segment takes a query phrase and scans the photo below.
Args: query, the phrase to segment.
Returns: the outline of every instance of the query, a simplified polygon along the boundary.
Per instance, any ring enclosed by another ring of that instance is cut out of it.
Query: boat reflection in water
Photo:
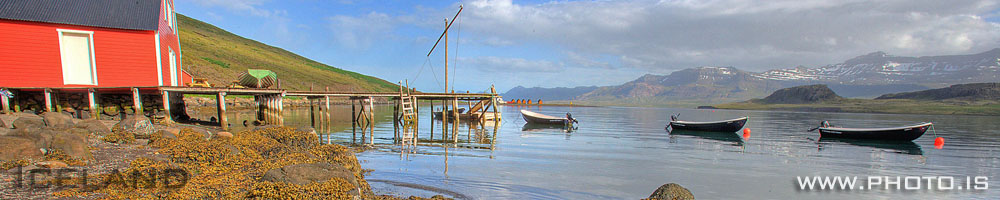
[[[577,130],[576,126],[568,126],[561,124],[547,124],[531,123],[527,123],[522,126],[522,131],[529,132],[553,132],[558,131],[567,133],[571,133]]]
[[[819,149],[821,152],[825,148],[825,145],[832,144],[845,144],[863,147],[868,147],[879,150],[888,150],[889,152],[912,155],[922,155],[923,153],[921,146],[911,141],[897,141],[875,140],[848,139],[842,138],[821,138],[818,142]]]
[[[719,141],[729,143],[734,146],[743,146],[744,142],[740,136],[733,132],[720,132],[700,131],[684,130],[676,129],[669,132],[671,136],[676,135],[692,136],[703,139]]]

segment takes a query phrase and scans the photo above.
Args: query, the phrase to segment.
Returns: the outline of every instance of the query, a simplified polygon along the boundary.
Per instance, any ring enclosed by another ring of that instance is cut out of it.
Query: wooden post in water
[[[278,110],[277,105],[278,95],[276,94],[274,95],[270,95],[269,99],[270,103],[269,116],[271,119],[271,123],[273,124],[277,124],[278,122],[277,118]]]
[[[442,136],[442,141],[446,139],[449,125],[448,122],[448,115],[447,108],[446,104],[447,100],[441,100],[442,111],[441,112],[442,130],[441,134]]]
[[[374,117],[374,105],[373,107],[374,99],[371,97],[369,97],[369,106],[370,112],[368,113],[369,121],[369,139],[372,143],[373,145],[374,139],[374,134],[373,132],[375,124]]]
[[[400,134],[399,127],[400,122],[399,121],[399,111],[400,105],[402,102],[402,97],[399,97],[401,98],[395,100],[393,114],[393,124],[394,132],[393,141],[398,143]]]
[[[254,95],[254,104],[253,108],[255,112],[255,116],[254,119],[256,120],[260,120],[261,116],[261,111],[260,113],[261,105],[260,99],[258,95]]]
[[[431,118],[432,118],[430,122],[431,126],[430,133],[430,139],[433,140],[434,126],[433,127],[434,123],[433,117],[434,111],[434,100],[430,100],[430,113]]]
[[[266,95],[261,97],[264,104],[264,119],[267,124],[272,124],[275,122],[274,121],[271,116],[272,109],[273,109],[272,105],[273,95]]]
[[[351,104],[352,111],[351,115],[352,125],[352,144],[355,142],[356,138],[356,130],[357,122],[355,104],[355,100],[353,99],[349,99],[349,100]]]
[[[394,142],[399,142],[399,139],[401,135],[400,132],[399,128],[400,122],[400,109],[402,106],[404,96],[403,95],[403,85],[401,81],[397,82],[399,90],[399,98],[395,100],[393,114],[393,122],[394,134],[393,138]]]
[[[308,96],[304,97],[306,98],[309,105],[310,110],[309,115],[310,113],[310,118],[311,126],[315,128],[316,127],[315,124],[316,120],[315,119],[315,113],[314,102],[313,104],[314,99],[313,99]],[[314,85],[310,84],[309,91],[312,92],[313,90],[313,86]]]
[[[283,97],[287,96],[285,92],[283,92],[278,96],[277,103],[278,109],[277,113],[278,121],[278,125],[284,126],[283,113]]]
[[[326,117],[324,121],[325,123],[326,121],[326,128],[330,128],[331,125],[332,127],[332,112],[330,109],[330,96],[328,95],[324,95],[325,103]],[[329,86],[325,87],[325,91],[328,93],[329,91]]]
[[[413,113],[413,124],[412,122],[413,132],[414,143],[415,145],[418,137],[419,123],[419,103],[418,98],[414,96],[410,96],[410,98],[412,98],[413,105],[412,105],[414,110]]]
[[[495,88],[492,84],[491,86],[491,104],[493,108],[493,119],[494,121],[493,134],[491,138],[491,151],[494,147],[494,146],[499,125],[500,125],[500,120],[502,119],[499,112],[496,101],[497,100],[497,96]]]
[[[218,93],[217,94],[217,106],[219,122],[222,129],[227,131],[229,130],[228,121],[226,113],[226,109],[225,98],[226,93],[224,92],[220,92]]]
[[[460,124],[460,119],[461,117],[459,112],[458,114],[458,99],[456,96],[452,101],[452,105],[453,107],[452,112],[454,115],[455,120],[454,118],[455,123],[452,127],[452,133],[453,133],[452,137],[454,141],[454,143],[458,143],[458,138],[457,136],[458,132],[458,128]]]

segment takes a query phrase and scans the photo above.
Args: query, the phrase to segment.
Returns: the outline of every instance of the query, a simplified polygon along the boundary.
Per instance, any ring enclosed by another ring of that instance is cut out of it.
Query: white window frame
[[[173,13],[173,9],[170,3],[169,4],[169,0],[164,0],[164,20],[166,20],[168,24],[168,26],[172,29],[174,29],[172,13]]]
[[[168,61],[168,67],[170,67],[168,71],[171,80],[170,81],[170,86],[179,86],[178,80],[179,80],[182,75],[180,74],[181,72],[177,69],[179,64],[177,58],[177,54],[172,48],[168,46],[168,57],[170,57]],[[170,66],[170,64],[173,64],[173,66]]]
[[[66,61],[63,56],[66,52],[64,52],[63,43],[63,39],[64,33],[68,33],[83,34],[88,35],[89,46],[89,50],[91,69],[92,74],[91,75],[93,84],[67,83],[65,77],[63,77],[63,85],[98,85],[98,80],[96,66],[95,46],[96,46],[93,35],[95,35],[93,31],[76,30],[66,29],[56,29],[58,34],[59,46],[61,65],[61,70],[65,71],[66,67]]]
[[[154,35],[155,48],[157,73],[158,86],[163,86],[162,68],[161,49],[159,35],[158,30]]]

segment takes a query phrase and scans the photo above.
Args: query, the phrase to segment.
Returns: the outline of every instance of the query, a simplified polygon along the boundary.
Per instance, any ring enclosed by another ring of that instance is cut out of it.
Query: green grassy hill
[[[236,79],[240,72],[249,68],[271,70],[278,74],[283,89],[296,90],[308,90],[312,83],[317,91],[329,86],[334,91],[390,92],[398,90],[398,86],[394,84],[381,79],[337,68],[309,59],[288,51],[236,35],[212,25],[183,15],[177,14],[182,54],[183,68],[197,78],[206,78],[214,85],[227,85]]]
[[[842,98],[824,85],[815,85],[803,86],[781,89],[764,99],[754,99],[742,102],[738,102],[715,105],[713,107],[723,109],[750,110],[780,110],[803,111],[876,113],[932,114],[994,115],[1000,115],[1000,101],[997,97],[1000,92],[1000,84],[996,83],[957,84],[947,88],[935,89],[904,93],[888,94],[875,99],[856,99]]]

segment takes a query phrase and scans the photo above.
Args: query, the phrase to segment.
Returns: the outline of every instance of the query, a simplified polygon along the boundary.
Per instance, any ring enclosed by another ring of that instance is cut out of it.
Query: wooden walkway
[[[461,119],[477,113],[475,118],[481,125],[490,120],[498,124],[500,113],[496,106],[500,97],[491,86],[491,93],[427,93],[417,92],[400,83],[400,92],[349,92],[327,91],[292,91],[280,89],[260,89],[246,88],[157,86],[143,87],[76,87],[54,88],[28,87],[11,87],[3,88],[14,92],[15,95],[41,92],[45,100],[44,111],[50,112],[54,109],[59,110],[53,102],[53,93],[87,93],[86,99],[92,118],[99,117],[97,96],[103,94],[131,94],[134,114],[144,111],[141,96],[157,95],[161,97],[162,109],[169,112],[169,118],[173,119],[176,114],[186,112],[181,108],[171,109],[171,105],[183,105],[182,97],[186,94],[207,94],[216,96],[219,124],[223,130],[229,130],[225,97],[229,95],[240,95],[253,96],[259,119],[269,124],[283,125],[283,98],[287,96],[304,97],[309,100],[310,107],[314,106],[313,100],[318,100],[322,110],[330,111],[330,98],[348,98],[352,106],[352,125],[355,137],[360,128],[363,143],[367,139],[369,144],[374,144],[374,128],[375,124],[374,105],[374,98],[386,98],[394,102],[394,126],[395,130],[394,141],[400,142],[405,139],[415,144],[418,117],[414,115],[419,112],[420,101],[430,102],[433,117],[435,103],[439,102],[442,108],[441,115],[444,121],[457,123]],[[5,96],[0,95],[3,112],[10,113],[20,109]],[[467,115],[456,112],[460,101],[468,102],[470,111]],[[443,123],[442,132],[449,130],[457,136],[457,126],[452,126],[450,130],[448,123]]]

